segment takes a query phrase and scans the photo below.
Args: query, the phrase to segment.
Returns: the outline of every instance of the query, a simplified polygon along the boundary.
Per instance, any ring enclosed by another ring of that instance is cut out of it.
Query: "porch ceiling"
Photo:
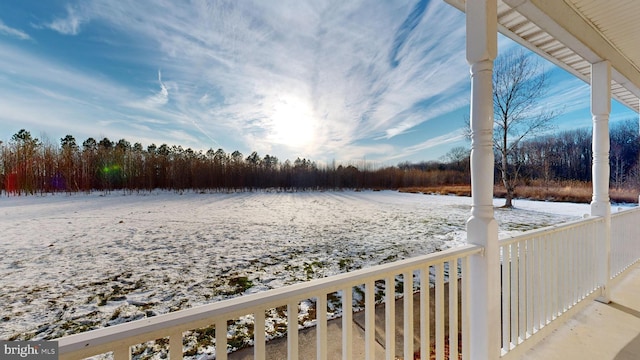
[[[637,41],[640,37],[640,1],[634,0],[498,0],[498,28],[501,33],[575,75],[589,84],[590,80],[591,64],[606,60],[611,61],[612,71],[611,91],[613,97],[636,112],[640,112],[640,45]],[[445,1],[464,12],[466,0],[445,0]]]

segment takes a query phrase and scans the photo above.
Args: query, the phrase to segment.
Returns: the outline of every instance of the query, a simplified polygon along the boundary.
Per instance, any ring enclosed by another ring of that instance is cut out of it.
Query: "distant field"
[[[0,339],[49,339],[217,301],[245,293],[252,293],[457,246],[465,241],[465,222],[470,212],[469,197],[418,195],[389,191],[366,192],[255,193],[215,194],[159,192],[144,195],[100,194],[56,195],[0,198],[0,289]],[[503,235],[579,218],[586,210],[584,205],[516,202],[517,209],[495,211]]]

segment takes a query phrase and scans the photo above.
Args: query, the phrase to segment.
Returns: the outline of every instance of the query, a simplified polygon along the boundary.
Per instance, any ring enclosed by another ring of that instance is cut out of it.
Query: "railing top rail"
[[[146,333],[153,339],[160,333],[198,328],[192,325],[224,316],[230,318],[247,314],[247,310],[261,307],[267,309],[273,306],[280,306],[290,302],[303,300],[310,297],[314,294],[330,293],[346,287],[358,285],[377,277],[381,278],[390,273],[398,274],[408,270],[412,271],[419,268],[473,255],[482,252],[483,248],[477,245],[466,245],[439,252],[375,266],[333,276],[239,297],[157,316],[68,336],[58,339],[60,354],[70,353],[117,342],[127,342],[129,338],[138,337]]]
[[[565,231],[591,223],[595,224],[606,220],[602,217],[596,217],[593,216],[586,218],[549,226],[538,229],[531,230],[515,235],[504,238],[499,240],[499,245],[502,246],[522,241],[527,239],[549,235],[561,231]]]
[[[615,212],[612,212],[611,217],[612,215],[612,218],[628,215],[629,215],[636,212],[640,212],[640,206],[636,207],[630,208],[624,208],[623,210]]]

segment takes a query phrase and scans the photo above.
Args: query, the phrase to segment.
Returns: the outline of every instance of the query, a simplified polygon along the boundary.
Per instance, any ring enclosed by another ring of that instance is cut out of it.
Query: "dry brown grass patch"
[[[420,187],[411,187],[401,188],[397,190],[401,192],[414,193],[431,194],[446,195],[467,196],[471,195],[471,185],[444,185],[442,186]]]
[[[535,181],[532,185],[520,185],[516,188],[514,198],[519,199],[525,199],[543,201],[585,203],[590,203],[592,198],[592,184],[587,182],[570,181],[559,183],[553,183],[546,185]],[[471,185],[444,185],[442,186],[418,187],[409,187],[397,189],[401,192],[413,193],[447,195],[466,196],[471,196]],[[634,189],[610,189],[610,199],[614,203],[637,203],[640,192]],[[498,198],[504,198],[506,194],[504,187],[500,185],[494,186],[494,196]]]

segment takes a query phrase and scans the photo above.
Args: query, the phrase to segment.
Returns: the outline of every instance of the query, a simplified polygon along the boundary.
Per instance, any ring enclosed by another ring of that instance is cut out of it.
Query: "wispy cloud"
[[[565,79],[548,83],[548,91],[544,97],[540,99],[536,108],[532,109],[532,112],[537,113],[543,111],[554,111],[556,115],[568,114],[585,109],[589,109],[590,99],[590,86],[578,78],[572,76]],[[557,79],[557,74],[549,73],[550,81],[555,75]]]
[[[397,3],[334,2],[330,1],[303,2],[293,1],[274,6],[261,2],[202,2],[194,6],[152,1],[125,2],[95,1],[83,7],[89,18],[102,20],[148,44],[150,58],[163,58],[162,71],[172,79],[172,102],[178,111],[190,119],[214,139],[221,132],[240,137],[248,148],[273,149],[270,130],[274,129],[273,106],[284,98],[297,98],[310,108],[316,124],[313,143],[301,149],[309,156],[317,156],[374,137],[391,138],[435,117],[468,103],[468,96],[458,93],[468,82],[468,68],[464,54],[464,27],[450,25],[460,23],[463,15],[439,2]]]
[[[0,42],[0,73],[20,75],[20,82],[6,83],[6,85],[14,87],[30,87],[35,84],[54,93],[60,94],[70,91],[99,96],[110,102],[122,97],[132,96],[124,86],[111,81],[99,78],[93,74],[89,75],[77,71],[71,67],[50,61],[11,45]]]
[[[395,154],[384,158],[385,161],[389,161],[398,159],[411,157],[413,155],[422,151],[444,145],[460,142],[465,140],[465,134],[462,128],[448,133],[432,138],[420,143],[409,146],[395,152]]]
[[[134,108],[138,108],[148,110],[154,110],[158,109],[169,102],[169,90],[165,84],[162,80],[162,74],[160,70],[158,70],[158,82],[160,89],[155,93],[143,99],[139,100],[135,100],[131,102],[127,103],[127,105]]]
[[[411,34],[419,24],[423,17],[428,4],[428,0],[420,0],[414,7],[410,13],[405,19],[398,29],[394,38],[393,41],[389,56],[390,63],[393,68],[397,67],[399,63],[398,55],[406,43]]]
[[[8,26],[1,20],[0,21],[0,34],[2,34],[22,40],[31,40],[31,38],[28,34],[21,30],[13,28]]]
[[[50,22],[51,23],[44,24],[44,26],[65,35],[76,35],[80,32],[80,28],[82,24],[88,21],[88,20],[85,16],[81,15],[79,10],[70,5],[66,5],[66,17],[57,18]]]
[[[130,108],[131,99],[139,98],[141,103],[145,100],[126,86],[94,73],[86,73],[62,64],[47,60],[0,41],[0,81],[16,74],[22,75],[17,81],[2,81],[3,85],[0,89],[0,106],[3,110],[0,119],[3,124],[0,138],[8,138],[21,127],[36,131],[43,131],[56,137],[71,133],[79,137],[87,137],[106,136],[116,138],[126,138],[132,141],[178,144],[199,148],[202,142],[193,134],[186,133],[181,123],[185,121],[183,115],[173,111],[160,111],[151,106],[134,111]],[[164,91],[161,84],[159,94]],[[160,84],[165,83],[159,78]]]

